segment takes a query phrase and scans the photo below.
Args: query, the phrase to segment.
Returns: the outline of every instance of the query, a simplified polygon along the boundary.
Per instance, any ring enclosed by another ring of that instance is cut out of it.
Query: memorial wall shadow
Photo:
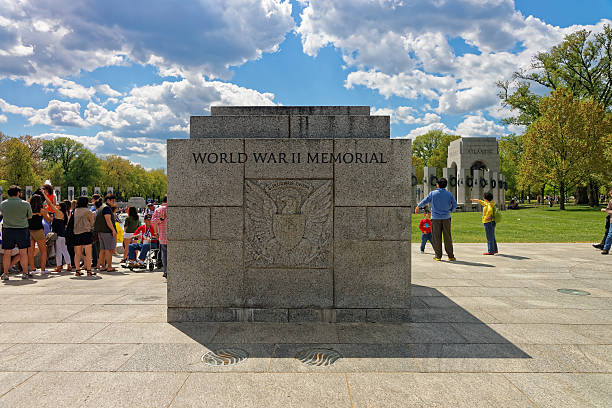
[[[434,288],[412,284],[412,308],[410,321],[395,323],[245,323],[176,322],[171,324],[194,340],[212,350],[230,346],[246,350],[251,357],[270,358],[285,358],[294,357],[298,351],[308,348],[330,348],[339,352],[345,358],[531,358],[530,356],[469,312]]]

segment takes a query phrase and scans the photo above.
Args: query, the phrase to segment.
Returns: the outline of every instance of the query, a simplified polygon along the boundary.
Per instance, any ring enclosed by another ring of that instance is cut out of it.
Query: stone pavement
[[[13,277],[0,287],[0,407],[407,407],[611,407],[612,401],[612,256],[603,256],[586,244],[501,244],[502,255],[483,257],[484,244],[456,244],[457,263],[433,262],[431,253],[421,255],[413,244],[413,322],[401,324],[316,324],[166,323],[165,284],[160,272],[121,272],[102,274],[96,278],[78,278],[65,274],[24,281]],[[201,359],[205,352],[234,347],[248,352],[248,359],[227,367],[206,365]],[[330,366],[309,366],[295,359],[297,353],[312,347],[336,350],[342,357]],[[590,291],[588,296],[569,295],[556,291],[562,288]]]

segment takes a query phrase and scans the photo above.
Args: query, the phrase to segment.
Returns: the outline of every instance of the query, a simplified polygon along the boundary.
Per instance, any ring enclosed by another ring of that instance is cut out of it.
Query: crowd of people
[[[149,251],[154,248],[163,268],[163,276],[167,278],[167,239],[166,218],[167,196],[158,207],[151,199],[143,211],[144,221],[141,226],[139,211],[134,207],[118,208],[114,194],[107,194],[104,198],[95,193],[91,198],[82,196],[75,200],[58,202],[51,184],[46,184],[33,193],[29,200],[22,200],[22,189],[14,184],[8,190],[8,198],[0,203],[0,237],[2,252],[2,273],[0,280],[7,281],[11,272],[20,273],[22,279],[30,279],[39,267],[42,276],[63,271],[65,265],[67,271],[74,271],[75,276],[94,275],[101,271],[114,272],[113,260],[119,235],[123,235],[122,240],[124,254],[120,264],[131,269],[143,267]],[[49,252],[55,254],[55,268],[51,271],[47,269]],[[126,213],[125,222],[119,215],[122,211]]]

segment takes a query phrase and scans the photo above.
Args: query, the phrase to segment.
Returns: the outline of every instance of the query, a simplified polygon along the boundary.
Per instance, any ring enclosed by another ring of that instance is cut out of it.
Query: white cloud
[[[476,115],[469,115],[456,127],[455,134],[465,137],[475,137],[490,136],[497,137],[508,133],[505,127],[497,124],[493,121],[487,119],[480,113]]]
[[[36,109],[29,107],[21,107],[10,104],[0,98],[0,110],[9,113],[21,115],[27,118],[30,124],[34,125],[38,124],[56,127],[68,126],[75,127],[85,127],[89,125],[81,116],[80,111],[81,105],[77,103],[66,102],[57,100],[50,100],[46,108]]]
[[[440,116],[434,113],[427,113],[419,118],[419,113],[415,108],[407,106],[400,106],[395,108],[389,108],[373,109],[372,115],[383,115],[391,117],[391,123],[418,124],[430,124],[440,122],[441,118]]]
[[[0,114],[0,123],[6,123],[8,119],[7,118],[5,115]]]
[[[69,0],[0,0],[1,19],[0,28],[0,78],[25,79],[27,83],[41,83],[101,67],[135,62],[143,64],[150,63],[165,71],[184,72],[192,71],[213,75],[226,75],[228,66],[235,66],[260,57],[265,52],[274,52],[294,25],[291,15],[291,3],[287,0],[204,0],[189,2],[173,1],[159,2],[154,5],[144,0],[102,2],[94,0],[73,1]]]
[[[408,138],[413,139],[416,137],[426,133],[433,130],[440,130],[445,133],[454,134],[454,132],[443,123],[432,123],[412,130],[407,134],[399,138]]]
[[[493,107],[498,103],[496,81],[510,79],[514,71],[529,67],[533,56],[537,53],[548,49],[562,41],[565,35],[583,28],[597,32],[610,20],[602,19],[597,25],[587,26],[555,27],[531,16],[526,17],[516,10],[512,0],[416,0],[412,1],[392,0],[355,0],[347,1],[310,0],[301,2],[306,6],[302,13],[302,21],[297,31],[301,36],[304,52],[314,56],[323,46],[332,45],[339,50],[347,66],[358,69],[348,74],[345,84],[347,88],[363,86],[376,91],[387,98],[397,96],[413,100],[424,99],[433,102],[437,114],[465,114]],[[447,39],[459,39],[476,48],[476,52],[457,56]]]
[[[99,93],[112,97],[118,97],[122,96],[122,93],[117,91],[113,89],[107,84],[102,84],[97,86],[96,87],[96,91]]]
[[[116,135],[134,136],[147,134],[156,137],[167,137],[169,132],[187,132],[190,115],[201,115],[209,112],[210,105],[273,105],[274,94],[260,92],[221,81],[210,81],[200,76],[191,76],[179,81],[171,82],[166,81],[160,84],[143,86],[132,89],[128,95],[118,101],[117,107],[111,110],[90,101],[84,115],[90,125],[96,125],[113,130]]]

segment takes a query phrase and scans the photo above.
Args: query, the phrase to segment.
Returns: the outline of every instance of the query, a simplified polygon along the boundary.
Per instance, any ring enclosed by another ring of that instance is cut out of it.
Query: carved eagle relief
[[[306,266],[319,267],[328,265],[331,242],[332,208],[333,204],[332,193],[332,181],[295,180],[273,181],[254,181],[246,180],[245,185],[247,264],[253,266]]]

